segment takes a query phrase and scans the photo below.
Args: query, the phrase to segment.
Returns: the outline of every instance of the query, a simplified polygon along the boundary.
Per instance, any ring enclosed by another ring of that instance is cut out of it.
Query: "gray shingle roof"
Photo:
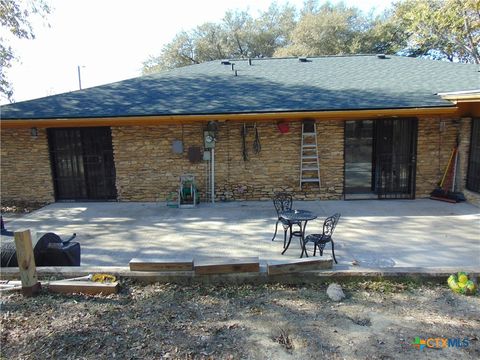
[[[235,77],[230,65],[222,65],[220,61],[214,61],[63,94],[1,106],[1,119],[35,119],[80,118],[169,115],[249,113],[257,112],[327,111],[338,110],[380,109],[453,106],[450,102],[441,99],[436,93],[480,89],[480,74],[478,65],[453,63],[388,55],[387,59],[380,59],[376,56],[358,56],[336,56],[309,58],[309,62],[301,62],[297,59],[253,59],[250,67],[247,60],[232,60],[239,75]]]

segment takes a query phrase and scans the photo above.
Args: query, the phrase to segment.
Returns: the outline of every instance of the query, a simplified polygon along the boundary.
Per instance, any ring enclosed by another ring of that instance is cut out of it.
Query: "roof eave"
[[[442,99],[450,101],[456,104],[456,103],[461,102],[479,102],[480,100],[480,90],[471,90],[467,91],[450,92],[440,93],[436,94],[439,95]]]
[[[0,122],[2,128],[10,128],[43,127],[47,128],[54,127],[77,127],[100,126],[143,126],[164,124],[187,123],[207,121],[264,121],[287,120],[299,120],[307,118],[313,118],[321,120],[339,120],[392,117],[424,116],[433,115],[454,115],[458,113],[458,107],[453,106],[414,108],[374,109],[350,110],[319,111],[281,112],[249,113],[213,114],[169,115],[145,116],[113,117],[81,118],[30,119],[5,119]]]

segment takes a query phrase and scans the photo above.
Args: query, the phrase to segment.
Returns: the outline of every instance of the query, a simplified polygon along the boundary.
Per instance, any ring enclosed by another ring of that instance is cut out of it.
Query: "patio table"
[[[304,253],[306,257],[308,257],[307,250],[306,252],[304,237],[305,239],[305,229],[308,221],[318,218],[316,217],[318,216],[309,211],[303,210],[289,210],[287,211],[279,212],[279,216],[285,220],[291,223],[299,223],[300,231],[290,231],[290,235],[289,240],[282,253],[282,256],[286,251],[290,244],[292,237],[295,236],[299,237],[302,251],[300,257],[302,258]]]

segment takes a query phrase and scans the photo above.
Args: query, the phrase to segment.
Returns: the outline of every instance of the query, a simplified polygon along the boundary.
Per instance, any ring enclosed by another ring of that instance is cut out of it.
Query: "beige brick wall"
[[[457,144],[457,137],[459,144],[457,166],[457,173],[455,190],[463,192],[467,200],[471,203],[480,206],[480,195],[476,193],[469,191],[465,188],[468,166],[470,148],[471,126],[471,118],[466,117],[462,118],[423,118],[419,119],[417,174],[417,192],[416,196],[420,198],[429,196],[431,191],[435,188],[442,178],[448,163],[452,149]]]
[[[241,131],[243,126],[242,122],[225,122],[219,124],[218,139],[215,151],[216,200],[269,200],[276,191],[286,190],[295,193],[296,199],[340,199],[343,189],[343,122],[333,121],[318,121],[317,126],[321,166],[322,188],[311,184],[300,190],[299,185],[301,129],[300,122],[290,122],[290,132],[284,135],[279,132],[275,122],[258,122],[257,126],[262,148],[259,154],[253,152],[254,128],[248,128],[247,139],[248,161],[243,161]],[[178,178],[183,173],[192,173],[196,175],[198,185],[203,197],[205,190],[207,163],[191,164],[187,157],[187,148],[193,145],[203,147],[203,129],[206,124],[187,124],[154,126],[146,128],[138,127],[112,127],[112,133],[117,179],[118,198],[122,201],[164,201],[169,193],[178,187]],[[180,155],[173,154],[171,149],[172,141],[184,139],[184,153]]]
[[[290,123],[290,132],[285,134],[279,132],[275,122],[257,122],[262,149],[258,155],[253,152],[254,129],[248,128],[247,145],[250,160],[244,162],[242,154],[241,122],[220,122],[215,162],[216,200],[270,200],[274,192],[284,190],[294,193],[296,199],[342,199],[343,177],[344,122],[319,120],[317,124],[318,144],[322,184],[321,189],[311,183],[299,189],[301,125],[298,121]],[[194,173],[203,198],[205,194],[207,162],[192,164],[187,157],[188,148],[194,145],[203,148],[203,131],[205,123],[178,125],[165,125],[145,127],[112,127],[118,201],[165,201],[169,193],[178,189],[179,176],[184,173]],[[46,133],[45,129],[40,129],[37,139],[31,138],[30,129],[1,129],[1,189],[2,201],[54,202],[54,194]],[[419,118],[416,193],[417,198],[427,197],[441,179],[458,134],[460,139],[459,172],[458,177],[462,192],[465,181],[470,135],[470,119],[432,118]],[[184,154],[173,154],[171,148],[173,140],[184,140]]]
[[[46,203],[54,201],[54,191],[48,149],[48,143],[45,129],[38,129],[38,138],[33,138],[30,133],[30,128],[24,129],[1,129],[1,197],[2,203],[18,202],[20,201],[28,203]]]
[[[471,130],[472,123],[471,118],[461,118],[459,126],[459,143],[458,170],[457,176],[458,188],[459,191],[464,191],[466,184],[468,169],[469,154],[470,150]]]

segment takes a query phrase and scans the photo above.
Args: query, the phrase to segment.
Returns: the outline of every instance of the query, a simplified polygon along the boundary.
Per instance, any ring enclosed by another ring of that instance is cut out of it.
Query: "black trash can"
[[[79,242],[70,242],[76,235],[75,233],[68,241],[62,241],[60,237],[53,233],[45,233],[38,241],[33,250],[36,266],[80,266],[81,258],[81,250]],[[6,239],[6,236],[2,236],[1,249],[1,267],[16,267],[18,264],[16,253],[15,244],[13,239]]]

